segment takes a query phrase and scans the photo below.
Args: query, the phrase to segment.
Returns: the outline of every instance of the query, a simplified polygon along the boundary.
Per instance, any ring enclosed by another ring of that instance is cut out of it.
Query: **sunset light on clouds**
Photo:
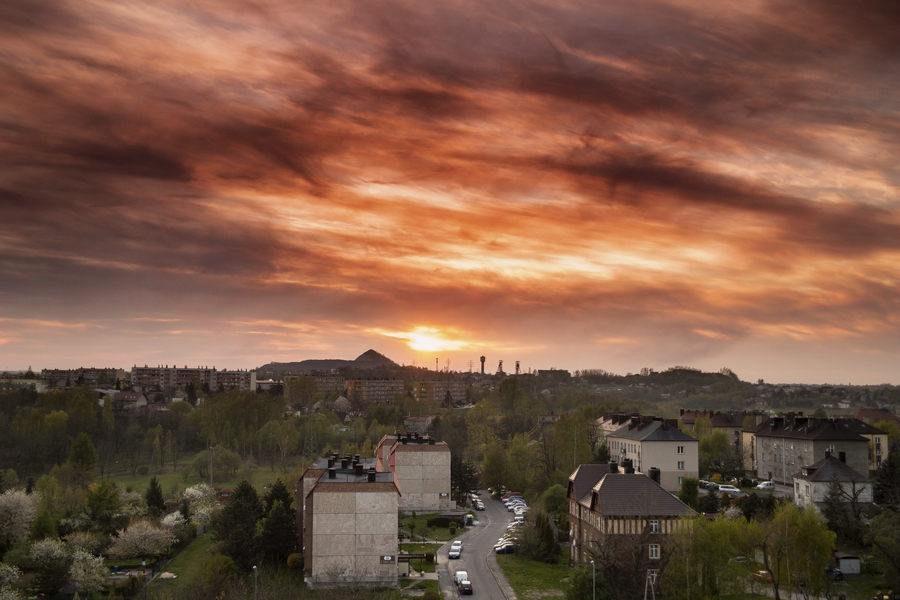
[[[147,2],[11,0],[0,9],[0,369],[178,363],[250,369],[271,361],[355,357],[371,347],[399,363],[466,368],[484,354],[489,369],[520,360],[524,369],[601,368],[621,374],[684,364],[710,371],[729,366],[743,379],[789,382],[900,383],[900,9],[896,2],[577,2]]]

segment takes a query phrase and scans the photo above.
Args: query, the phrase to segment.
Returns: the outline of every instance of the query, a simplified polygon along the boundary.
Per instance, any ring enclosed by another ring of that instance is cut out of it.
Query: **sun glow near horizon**
[[[434,327],[424,326],[418,326],[409,331],[401,332],[379,331],[382,336],[405,340],[408,347],[414,350],[430,352],[437,351],[457,351],[472,348],[472,343],[462,340],[447,338],[449,331]]]

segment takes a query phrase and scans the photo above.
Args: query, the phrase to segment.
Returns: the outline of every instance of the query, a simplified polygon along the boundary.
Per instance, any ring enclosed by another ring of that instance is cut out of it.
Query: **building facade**
[[[303,524],[299,532],[303,541],[304,563],[307,584],[313,589],[337,587],[398,587],[398,501],[401,493],[395,476],[392,472],[378,473],[357,456],[353,459],[332,457],[319,459],[307,470],[298,482],[296,494],[298,505],[298,518]]]
[[[376,470],[380,472],[394,472],[397,478],[397,482],[402,494],[399,502],[401,510],[430,512],[451,510],[456,504],[451,503],[450,472],[451,453],[448,444],[430,437],[412,433],[387,435],[383,437],[376,450]]]
[[[382,403],[393,403],[398,395],[402,395],[405,391],[405,383],[401,380],[375,379],[358,379],[347,381],[347,397],[353,402],[357,404]]]
[[[833,481],[837,482],[841,487],[841,495],[845,503],[863,506],[870,504],[873,500],[873,490],[871,481],[867,476],[856,471],[827,452],[823,459],[811,465],[802,467],[799,472],[793,474],[795,504],[802,508],[811,504],[820,509],[824,508],[826,498]]]
[[[652,417],[633,417],[623,425],[605,436],[611,458],[620,463],[630,459],[636,471],[647,472],[652,468],[658,468],[661,474],[660,485],[671,493],[679,491],[684,477],[699,478],[699,441],[679,430],[675,421],[659,419]]]
[[[200,388],[206,383],[211,391],[215,391],[221,388],[226,392],[236,389],[243,391],[256,391],[256,372],[252,370],[218,370],[214,367],[179,368],[175,366],[167,366],[145,367],[133,366],[131,372],[131,383],[142,391],[159,391],[178,388],[182,389],[190,383]]]
[[[450,394],[450,405],[460,405],[465,402],[466,392],[466,385],[465,381],[459,380],[423,380],[412,382],[412,395],[420,402],[429,402],[440,405],[447,406],[447,395]]]

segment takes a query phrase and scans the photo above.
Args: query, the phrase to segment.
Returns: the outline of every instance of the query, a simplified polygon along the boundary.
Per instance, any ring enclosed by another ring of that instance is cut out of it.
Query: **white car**
[[[757,490],[767,490],[771,491],[776,489],[775,481],[765,481],[758,484],[755,488]]]
[[[459,559],[462,549],[462,542],[456,539],[451,545],[448,555],[450,559]]]
[[[727,493],[731,497],[735,497],[742,496],[744,493],[738,488],[732,485],[718,485],[718,492],[723,493]]]

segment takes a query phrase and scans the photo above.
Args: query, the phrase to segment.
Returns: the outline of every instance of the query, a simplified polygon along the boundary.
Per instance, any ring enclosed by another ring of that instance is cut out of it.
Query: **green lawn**
[[[399,519],[399,527],[404,533],[408,535],[410,531],[410,524],[414,522],[415,526],[412,540],[421,541],[423,534],[426,538],[438,541],[448,541],[458,536],[467,530],[463,527],[458,527],[455,535],[450,533],[450,529],[446,527],[427,527],[427,520],[432,517],[436,516],[441,513],[431,513],[414,517],[410,516],[401,516]]]
[[[210,534],[205,534],[197,538],[183,550],[170,562],[164,567],[164,571],[177,575],[176,579],[161,579],[157,577],[148,586],[148,590],[169,591],[174,590],[184,586],[200,578],[204,575],[207,564],[212,559],[212,538]]]
[[[517,597],[524,600],[535,600],[549,596],[563,596],[562,581],[569,576],[572,568],[568,566],[569,558],[569,546],[562,546],[562,551],[558,564],[549,564],[525,558],[516,554],[500,555],[496,556],[498,564],[515,592]]]
[[[155,475],[160,483],[165,499],[171,499],[177,497],[183,490],[200,482],[209,483],[209,478],[201,479],[194,472],[185,477],[191,457],[179,463],[177,472],[172,470],[171,463],[161,472],[132,476],[130,470],[121,468],[113,469],[108,476],[109,480],[116,483],[120,488],[128,488],[143,494],[149,486],[150,479]],[[249,470],[243,469],[238,471],[235,477],[225,480],[215,479],[215,485],[227,489],[234,489],[242,480],[247,479],[256,490],[261,494],[265,491],[264,486],[273,483],[282,475],[279,469],[273,470],[266,466],[259,466]]]

